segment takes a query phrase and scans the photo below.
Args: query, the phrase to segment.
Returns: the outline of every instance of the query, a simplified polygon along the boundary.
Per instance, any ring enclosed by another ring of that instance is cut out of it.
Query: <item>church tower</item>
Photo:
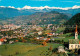
[[[75,33],[75,39],[78,39],[78,35],[77,26],[76,24]]]

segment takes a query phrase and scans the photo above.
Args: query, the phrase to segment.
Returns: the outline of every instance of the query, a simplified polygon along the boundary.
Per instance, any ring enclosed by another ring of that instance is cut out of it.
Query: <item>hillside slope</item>
[[[75,26],[77,23],[78,27],[78,31],[80,34],[80,13],[79,13],[75,15],[71,18],[71,19],[67,21],[64,25],[70,25],[70,26],[74,25],[74,27],[66,27],[65,31],[63,32],[68,33],[73,32],[74,34],[75,30]]]
[[[80,13],[79,13],[75,15],[71,18],[71,19],[66,22],[65,25],[76,25],[76,24],[80,26]]]
[[[67,21],[69,18],[67,15],[54,11],[50,11],[52,12],[48,12],[42,13],[44,12],[38,12],[28,16],[29,15],[19,16],[12,18],[13,20],[18,21],[16,20],[21,20],[25,22],[23,23],[34,24],[61,24]]]

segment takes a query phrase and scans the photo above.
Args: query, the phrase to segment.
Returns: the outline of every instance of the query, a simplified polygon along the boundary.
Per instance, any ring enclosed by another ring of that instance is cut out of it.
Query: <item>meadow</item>
[[[37,44],[26,43],[16,42],[18,43],[10,44],[5,44],[0,46],[0,55],[5,56],[48,56],[52,55],[52,51],[49,50],[49,48],[51,45],[53,49],[58,48],[58,46],[64,46],[61,44],[57,44],[49,43],[48,42],[46,46],[39,45]]]

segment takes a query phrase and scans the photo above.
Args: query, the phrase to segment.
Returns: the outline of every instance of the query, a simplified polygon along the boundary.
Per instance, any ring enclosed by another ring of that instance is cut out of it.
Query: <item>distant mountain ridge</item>
[[[27,24],[37,24],[40,25],[40,24],[61,24],[67,21],[71,17],[67,16],[66,14],[60,13],[55,11],[51,11],[51,12],[37,12],[31,15],[17,16],[16,17],[13,17],[9,19],[13,19],[13,21],[10,22],[17,22],[17,21],[19,22],[20,21],[20,24],[22,22],[22,23],[27,23]],[[19,20],[19,21],[18,20]],[[21,20],[21,21],[20,20]]]
[[[10,8],[5,7],[7,8],[0,7],[0,19],[2,19],[12,17],[25,15],[29,15],[33,13],[35,12],[25,11],[24,10],[22,11],[16,9]]]
[[[76,23],[79,27],[80,25],[80,13],[78,13],[75,15],[69,20],[64,24],[66,25],[76,25]]]
[[[73,35],[75,31],[75,27],[70,27],[69,28],[69,24],[70,26],[74,26],[78,25],[78,33],[80,33],[80,13],[78,13],[75,15],[64,24],[64,25],[68,26],[68,28],[67,26],[64,32],[64,33],[68,33],[73,32]]]
[[[20,10],[12,8],[7,7],[3,8],[5,7],[0,7],[0,19],[12,17],[25,15],[30,15],[37,12],[45,12],[56,11],[60,13],[63,13],[70,16],[71,17],[76,14],[80,12],[80,8],[74,9],[63,10],[61,9],[55,9],[45,8],[41,10],[32,9],[28,9]]]

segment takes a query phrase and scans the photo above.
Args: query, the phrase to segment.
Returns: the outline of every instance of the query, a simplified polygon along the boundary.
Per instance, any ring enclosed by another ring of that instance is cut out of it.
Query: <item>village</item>
[[[6,25],[0,26],[0,46],[2,46],[10,44],[10,45],[18,43],[30,43],[35,45],[39,45],[45,47],[49,44],[50,44],[52,45],[49,45],[50,51],[51,52],[53,53],[49,55],[51,55],[55,53],[55,54],[59,53],[63,53],[61,54],[65,55],[63,54],[67,55],[65,56],[72,55],[73,52],[73,55],[78,55],[80,50],[80,42],[78,38],[79,36],[78,35],[77,24],[76,26],[74,32],[75,30],[75,36],[74,37],[70,36],[71,33],[64,34],[63,32],[65,28],[65,26],[61,25],[60,27],[59,25],[57,26],[52,24],[44,25],[20,25],[8,24],[10,25]],[[56,46],[53,50],[54,45],[57,46],[57,48]]]

